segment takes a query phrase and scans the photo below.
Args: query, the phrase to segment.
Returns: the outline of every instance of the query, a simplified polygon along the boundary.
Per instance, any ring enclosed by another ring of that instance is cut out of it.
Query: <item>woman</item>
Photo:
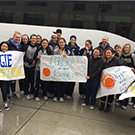
[[[110,48],[107,48],[104,52],[102,57],[104,64],[103,65],[103,69],[110,68],[108,67],[118,66],[122,65],[121,60],[116,57],[115,57],[113,53],[113,49],[109,47]],[[107,100],[107,104],[105,110],[105,112],[109,112],[111,106],[114,99],[114,95],[109,95]],[[99,111],[103,111],[105,106],[105,103],[107,96],[103,96],[105,97],[100,98],[100,104]]]
[[[87,56],[88,60],[89,60],[89,59],[92,55],[93,48],[92,43],[92,41],[90,40],[86,40],[85,43],[85,47],[80,50],[80,55],[83,56]],[[79,83],[79,91],[80,97],[81,99],[85,99],[85,90],[86,88],[85,87],[86,83]]]
[[[78,46],[76,42],[77,38],[75,35],[72,35],[70,38],[70,42],[68,44],[69,48],[71,51],[73,56],[79,56],[80,52],[79,51],[80,47]],[[75,83],[76,82],[69,82],[68,85],[68,87],[66,91],[66,98],[69,99],[72,97],[74,91]]]
[[[101,73],[103,66],[103,61],[101,57],[99,56],[100,54],[100,50],[96,48],[93,51],[93,55],[90,61],[89,60],[88,72],[88,76],[86,77],[87,81],[86,86],[86,96],[85,101],[82,105],[83,107],[89,104],[90,93],[91,91],[91,98],[90,109],[94,109],[96,100],[97,90],[100,79]]]
[[[43,91],[43,94],[44,100],[48,100],[47,93],[47,88],[48,90],[47,83],[46,81],[42,81],[40,79],[40,61],[41,55],[51,55],[51,51],[48,45],[48,41],[47,39],[43,39],[41,42],[41,46],[37,49],[35,55],[34,54],[34,59],[37,63],[36,64],[35,74],[34,79],[35,77],[34,81],[34,85],[35,93],[34,91],[35,99],[36,101],[40,101],[39,96],[39,88],[40,80],[41,82]]]
[[[67,83],[65,82],[56,82],[56,90],[54,92],[54,96],[53,100],[55,103],[58,99],[59,94],[60,96],[60,102],[64,102],[64,97],[65,89],[67,85]],[[72,54],[69,48],[66,44],[66,42],[64,38],[60,38],[59,41],[59,49],[57,49],[57,52],[56,50],[54,55],[63,55],[64,57],[69,56]]]
[[[10,90],[11,81],[6,81],[2,80],[4,81],[0,81],[1,90],[3,99],[4,105],[5,110],[9,110],[8,104],[7,101],[7,96]],[[7,51],[8,51],[8,47],[9,47],[7,43],[6,42],[2,42],[0,45],[0,51],[4,52],[3,53]],[[0,110],[1,111],[2,111],[1,107]]]
[[[128,43],[126,43],[122,48],[120,58],[122,63],[126,66],[131,67],[131,71],[132,69],[134,72],[135,64],[135,56],[132,52],[131,49],[131,45]],[[129,102],[128,98],[126,99],[124,99],[122,107],[122,109],[126,109],[128,107],[128,102]],[[129,104],[134,106],[133,107],[134,109],[135,107],[134,103],[135,105],[135,98],[132,98],[132,102],[130,103]]]

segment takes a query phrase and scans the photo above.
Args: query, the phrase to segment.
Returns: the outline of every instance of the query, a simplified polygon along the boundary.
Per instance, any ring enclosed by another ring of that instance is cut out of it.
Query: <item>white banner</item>
[[[87,71],[88,61],[87,57],[85,56],[69,56],[65,57],[60,55],[55,55],[51,56],[41,55],[40,75],[40,77],[41,80],[50,81],[55,81],[72,82],[86,82]]]
[[[98,98],[109,95],[118,94],[123,93],[128,87],[135,79],[135,75],[131,69],[131,68],[124,66],[114,66],[116,67],[111,67],[103,70],[100,82],[100,84],[97,95],[96,99],[97,98]]]
[[[126,91],[122,94],[121,95],[119,98],[119,100],[121,100],[131,97],[135,97],[135,82],[126,90],[128,91]]]
[[[14,80],[21,79],[25,78],[24,72],[23,61],[23,56],[24,56],[23,52],[15,51],[8,51],[4,53],[0,51],[0,80]]]

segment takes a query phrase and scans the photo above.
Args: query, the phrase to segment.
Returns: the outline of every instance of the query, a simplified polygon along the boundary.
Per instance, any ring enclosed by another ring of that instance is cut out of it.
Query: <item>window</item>
[[[73,20],[71,22],[71,28],[83,28],[83,21],[79,21]]]
[[[86,6],[85,4],[74,4],[73,9],[74,10],[85,10]]]
[[[125,12],[132,12],[134,8],[134,5],[122,4],[120,4],[118,8],[118,11]]]
[[[13,12],[5,12],[4,17],[4,22],[8,23],[12,23],[13,22],[13,18],[14,14]]]
[[[99,30],[108,31],[109,26],[109,22],[98,22],[96,23],[97,25],[97,29]]]
[[[120,35],[124,37],[128,38],[130,33],[131,27],[132,24],[130,23],[117,23],[116,26],[116,34]]]
[[[107,12],[112,10],[112,5],[104,4],[100,4],[99,7],[100,11],[103,12]]]

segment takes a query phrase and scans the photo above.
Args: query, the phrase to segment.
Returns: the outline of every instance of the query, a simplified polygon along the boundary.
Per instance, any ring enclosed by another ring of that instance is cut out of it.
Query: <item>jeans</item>
[[[91,97],[91,101],[90,105],[95,106],[96,99],[98,84],[98,82],[94,82],[90,80],[88,80],[86,84],[86,95],[85,102],[88,106],[89,103],[90,93],[92,94]]]
[[[25,75],[26,77],[24,81],[24,94],[26,95],[30,94],[34,94],[34,68],[35,67],[29,68],[25,66],[24,65],[25,69]],[[31,84],[31,88],[29,93],[29,91],[29,84]]]
[[[10,90],[10,85],[11,81],[1,81],[1,89],[3,100],[3,102],[7,102],[7,96]]]

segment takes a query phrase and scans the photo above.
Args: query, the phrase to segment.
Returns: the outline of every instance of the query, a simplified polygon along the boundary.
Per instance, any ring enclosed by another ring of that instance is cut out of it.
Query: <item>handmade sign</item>
[[[22,52],[16,51],[8,51],[4,53],[2,52],[0,52],[0,80],[14,80],[21,79],[25,78],[24,71],[23,62],[23,58],[24,54]]]
[[[121,100],[131,97],[135,97],[135,82],[126,90],[128,91],[126,91],[122,94],[121,95],[119,98],[119,100]]]
[[[88,61],[86,56],[69,56],[65,57],[61,55],[56,55],[50,56],[42,55],[41,57],[40,74],[40,78],[41,80],[50,81],[55,81],[72,82],[86,82],[87,71]]]
[[[135,75],[131,69],[131,68],[124,66],[114,66],[116,67],[111,67],[103,70],[100,82],[100,84],[97,95],[96,99],[97,98],[98,98],[109,95],[118,94],[123,93],[128,87],[135,79]]]

